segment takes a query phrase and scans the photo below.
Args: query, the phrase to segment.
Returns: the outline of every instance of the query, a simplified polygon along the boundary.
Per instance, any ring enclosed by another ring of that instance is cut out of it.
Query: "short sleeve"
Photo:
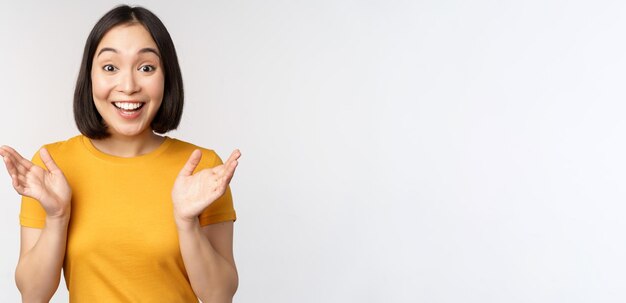
[[[199,216],[199,222],[201,226],[227,221],[236,221],[236,213],[233,204],[232,194],[229,185],[224,194],[205,209]],[[209,150],[208,153],[204,150],[203,160],[208,158],[208,162],[206,162],[205,167],[200,167],[197,169],[211,168],[222,164],[222,161],[214,151]]]
[[[35,199],[26,196],[22,196],[21,205],[20,215],[19,216],[21,225],[26,227],[39,228],[39,229],[44,228],[46,215],[45,211],[39,202]],[[39,155],[39,151],[37,151],[31,160],[32,163],[42,168],[46,169]]]

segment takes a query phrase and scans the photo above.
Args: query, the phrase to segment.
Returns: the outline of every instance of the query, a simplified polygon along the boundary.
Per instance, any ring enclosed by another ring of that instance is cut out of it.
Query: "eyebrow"
[[[143,48],[138,52],[139,54],[146,53],[153,53],[158,57],[160,58],[160,56],[157,50],[153,48],[147,47],[148,48]],[[105,47],[101,49],[96,56],[97,57],[101,54],[106,51],[110,51],[115,53],[119,53],[118,52],[116,49],[108,47]]]

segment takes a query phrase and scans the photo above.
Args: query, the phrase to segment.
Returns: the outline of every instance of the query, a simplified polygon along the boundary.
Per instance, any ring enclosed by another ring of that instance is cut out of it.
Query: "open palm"
[[[173,187],[172,194],[172,198],[174,205],[174,213],[177,218],[190,221],[202,213],[203,210],[216,200],[223,195],[234,174],[235,169],[238,163],[237,160],[241,155],[239,151],[235,150],[224,164],[212,168],[204,169],[194,174],[192,174],[200,161],[202,154],[200,150],[194,150],[187,162],[180,172]]]
[[[0,149],[0,155],[3,157],[5,165],[12,179],[12,185],[17,192],[21,195],[30,197],[39,201],[48,216],[53,217],[69,213],[70,204],[72,193],[71,189],[63,173],[58,167],[45,148],[40,149],[40,156],[47,169],[47,171],[24,158],[16,151],[10,147],[3,145]]]

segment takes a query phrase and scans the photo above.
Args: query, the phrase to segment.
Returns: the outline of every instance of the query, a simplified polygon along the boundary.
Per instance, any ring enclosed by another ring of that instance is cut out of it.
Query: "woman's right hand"
[[[39,155],[45,166],[47,171],[24,158],[16,151],[8,146],[0,146],[0,156],[2,156],[7,169],[12,179],[12,184],[15,190],[21,195],[30,197],[37,200],[43,207],[48,217],[54,218],[69,217],[70,211],[72,191],[63,173],[54,162],[47,149],[41,148]]]

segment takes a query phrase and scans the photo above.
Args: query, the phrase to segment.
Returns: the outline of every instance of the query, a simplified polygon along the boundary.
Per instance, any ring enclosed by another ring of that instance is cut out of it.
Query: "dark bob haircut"
[[[182,115],[184,100],[182,77],[174,45],[166,28],[157,16],[145,8],[122,5],[115,8],[105,14],[95,25],[88,37],[85,46],[74,95],[74,100],[73,104],[75,121],[80,132],[91,139],[103,139],[111,136],[103,119],[98,112],[93,99],[91,74],[93,58],[99,43],[106,33],[112,28],[118,25],[134,23],[142,24],[151,35],[158,48],[164,75],[164,84],[163,101],[150,126],[155,133],[163,134],[178,127]]]

